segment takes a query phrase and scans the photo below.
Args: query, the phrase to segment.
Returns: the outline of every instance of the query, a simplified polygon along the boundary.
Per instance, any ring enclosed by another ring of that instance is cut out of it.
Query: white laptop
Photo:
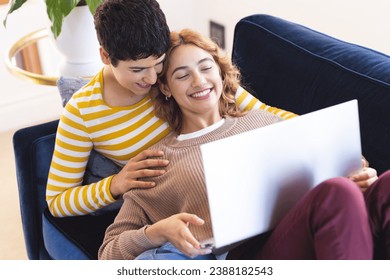
[[[361,147],[357,99],[303,115],[289,120],[203,145],[201,146],[213,233],[213,246],[218,249],[265,232],[271,230],[280,220],[307,191],[327,179],[339,176],[346,176],[361,167]]]

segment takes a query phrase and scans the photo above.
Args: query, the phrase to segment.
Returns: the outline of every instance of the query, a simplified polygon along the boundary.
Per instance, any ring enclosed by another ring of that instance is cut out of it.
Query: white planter
[[[72,10],[70,14],[64,18],[61,34],[55,40],[53,35],[53,37],[55,44],[59,51],[64,57],[59,69],[60,75],[65,76],[84,76],[88,77],[96,74],[100,70],[103,65],[100,58],[99,51],[99,45],[94,26],[93,17],[88,8],[88,6],[80,6]]]

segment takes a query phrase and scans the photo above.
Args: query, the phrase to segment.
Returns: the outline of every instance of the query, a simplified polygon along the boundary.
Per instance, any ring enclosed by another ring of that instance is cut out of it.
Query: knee
[[[329,179],[319,184],[315,189],[317,192],[317,196],[319,200],[334,206],[338,205],[341,207],[360,207],[365,208],[364,203],[363,195],[358,186],[354,182],[347,178],[341,177]]]
[[[345,198],[358,195],[357,196],[361,197],[361,192],[357,185],[354,182],[347,178],[343,177],[336,177],[338,178],[334,178],[326,180],[321,183],[317,186],[320,192],[323,192],[330,196],[335,196],[339,198]]]
[[[381,186],[382,191],[390,193],[390,170],[389,170],[380,175],[376,182],[374,182],[374,185],[378,185]]]
[[[365,195],[366,199],[371,200],[377,200],[387,202],[385,201],[390,201],[390,170],[388,171],[387,171],[381,175],[379,177],[367,190],[364,195]]]

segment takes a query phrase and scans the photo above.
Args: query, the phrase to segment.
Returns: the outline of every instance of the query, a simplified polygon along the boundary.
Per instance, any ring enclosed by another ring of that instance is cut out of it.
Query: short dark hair
[[[153,0],[106,0],[98,7],[94,16],[95,27],[99,43],[108,53],[112,65],[117,66],[119,60],[137,60],[151,56],[160,57],[168,50],[170,42],[170,33],[165,16],[157,1]]]

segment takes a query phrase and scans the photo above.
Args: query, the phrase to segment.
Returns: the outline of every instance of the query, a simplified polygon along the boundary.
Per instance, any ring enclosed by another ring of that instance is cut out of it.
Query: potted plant
[[[45,0],[47,14],[51,22],[51,32],[48,32],[56,48],[63,57],[58,63],[60,75],[73,76],[92,76],[101,68],[102,64],[99,53],[99,45],[96,34],[93,21],[93,14],[95,13],[97,6],[101,4],[104,0]],[[9,9],[3,23],[5,27],[8,15],[19,9],[24,4],[29,0],[11,0],[9,4]],[[73,47],[77,44],[77,48]]]
[[[98,5],[102,3],[105,0],[45,0],[46,5],[47,9],[47,14],[52,23],[51,30],[55,38],[57,38],[61,32],[63,20],[75,7],[87,5],[91,13],[94,14],[96,9]],[[3,22],[4,26],[6,26],[7,18],[9,14],[20,8],[20,7],[29,0],[11,0],[9,5],[9,9],[5,18]]]

